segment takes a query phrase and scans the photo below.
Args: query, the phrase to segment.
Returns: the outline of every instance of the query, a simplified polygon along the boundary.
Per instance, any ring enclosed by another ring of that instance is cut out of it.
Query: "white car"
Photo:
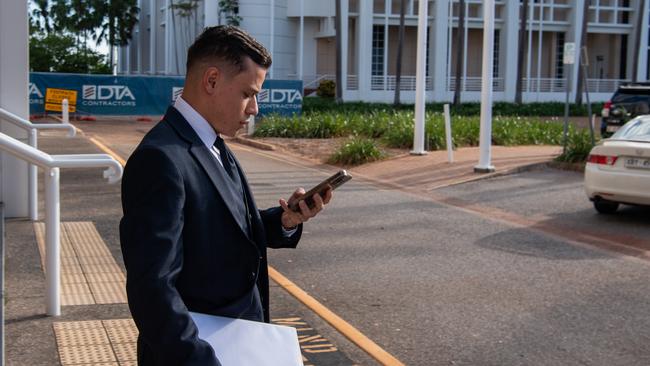
[[[613,135],[609,139],[605,139],[591,150],[585,169],[585,189],[588,196],[597,211],[604,214],[613,213],[617,210],[620,204],[650,205],[650,115],[643,115],[630,120]]]

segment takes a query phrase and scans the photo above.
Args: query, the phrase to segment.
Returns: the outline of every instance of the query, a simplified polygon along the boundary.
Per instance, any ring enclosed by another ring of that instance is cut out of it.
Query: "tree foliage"
[[[92,50],[84,50],[79,48],[77,42],[74,37],[54,32],[47,34],[39,32],[30,35],[30,47],[29,54],[31,71],[46,72],[82,73],[101,74],[111,73],[111,68],[106,62],[104,56]]]
[[[31,14],[35,19],[34,23],[41,33],[48,34],[53,32],[62,37],[70,37],[74,40],[77,51],[82,50],[84,57],[92,57],[96,52],[89,51],[88,42],[92,40],[98,44],[105,41],[111,47],[110,64],[113,64],[113,46],[126,46],[132,37],[134,28],[138,21],[139,9],[137,5],[137,0],[32,0],[35,6]]]

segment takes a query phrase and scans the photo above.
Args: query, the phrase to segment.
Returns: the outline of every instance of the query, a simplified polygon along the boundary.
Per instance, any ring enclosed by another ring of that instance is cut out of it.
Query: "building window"
[[[373,25],[372,57],[372,76],[383,76],[384,72],[384,48],[385,30],[383,25]]]
[[[564,70],[563,55],[565,40],[565,33],[561,32],[556,32],[556,50],[555,67],[556,65],[555,78],[558,79],[564,79]]]

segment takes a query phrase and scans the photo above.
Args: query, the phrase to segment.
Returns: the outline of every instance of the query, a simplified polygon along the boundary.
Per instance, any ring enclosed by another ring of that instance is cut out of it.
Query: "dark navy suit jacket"
[[[225,181],[229,178],[210,151],[179,112],[171,106],[163,119],[144,138],[127,162],[122,181],[122,202],[124,215],[120,223],[120,240],[127,273],[127,292],[131,313],[139,331],[138,358],[140,365],[202,365],[220,365],[211,347],[197,337],[197,329],[187,311],[192,311],[245,319],[254,300],[254,287],[259,290],[265,321],[269,322],[269,296],[266,247],[296,247],[303,227],[290,237],[286,236],[281,225],[281,207],[258,211],[244,175],[240,174],[250,215],[250,230],[247,230],[246,215],[237,214],[236,204],[245,199]]]

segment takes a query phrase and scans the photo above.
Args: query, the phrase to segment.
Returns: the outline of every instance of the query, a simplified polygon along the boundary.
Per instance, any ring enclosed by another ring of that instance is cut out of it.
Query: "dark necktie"
[[[238,173],[238,170],[234,161],[234,160],[226,146],[224,140],[219,136],[217,136],[214,145],[219,151],[222,165],[227,173],[233,181],[237,184],[239,189],[241,189],[241,185]]]

